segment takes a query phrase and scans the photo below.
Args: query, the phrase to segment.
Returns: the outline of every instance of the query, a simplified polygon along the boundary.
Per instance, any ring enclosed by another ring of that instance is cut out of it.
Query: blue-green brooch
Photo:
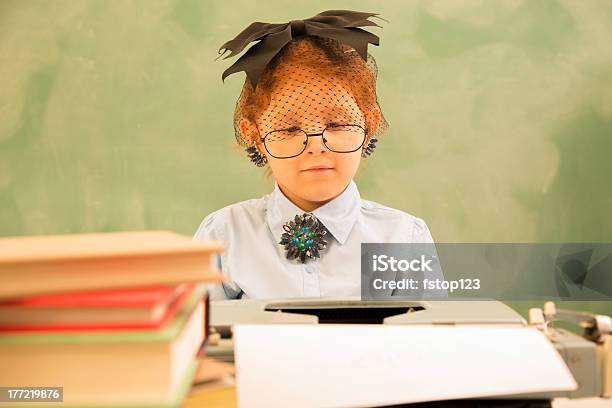
[[[296,215],[294,219],[283,225],[284,232],[279,243],[285,246],[287,260],[298,259],[303,263],[308,259],[320,258],[319,252],[327,247],[327,242],[323,237],[326,235],[327,231],[321,222],[312,214],[306,213],[302,215]]]

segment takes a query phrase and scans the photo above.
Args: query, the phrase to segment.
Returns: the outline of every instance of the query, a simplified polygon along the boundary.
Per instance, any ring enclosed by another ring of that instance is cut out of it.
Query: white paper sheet
[[[442,326],[332,325],[284,325],[235,325],[234,330],[235,358],[237,373],[237,398],[239,407],[355,407],[513,394],[518,393],[576,389],[576,383],[564,362],[544,335],[535,329],[522,327]]]

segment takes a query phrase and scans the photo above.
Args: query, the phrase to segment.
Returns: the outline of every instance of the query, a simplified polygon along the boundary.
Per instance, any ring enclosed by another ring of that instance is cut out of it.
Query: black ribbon
[[[330,38],[351,46],[367,62],[367,47],[368,43],[379,46],[379,37],[358,27],[367,26],[381,26],[367,19],[378,14],[345,10],[328,10],[307,19],[275,24],[271,23],[255,22],[251,24],[234,38],[221,46],[218,53],[222,56],[228,51],[231,53],[222,59],[226,59],[232,57],[240,53],[246,46],[255,41],[261,40],[247,50],[236,62],[223,72],[222,80],[233,73],[244,71],[255,89],[260,76],[266,66],[279,51],[294,38],[307,35]]]

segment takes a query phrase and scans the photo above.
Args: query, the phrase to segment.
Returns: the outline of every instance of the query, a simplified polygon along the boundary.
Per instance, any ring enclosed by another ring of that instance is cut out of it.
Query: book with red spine
[[[138,330],[159,328],[171,319],[193,290],[194,284],[184,284],[173,286],[165,286],[72,292],[59,294],[29,296],[15,300],[0,302],[0,332],[19,331],[57,331],[106,330]]]

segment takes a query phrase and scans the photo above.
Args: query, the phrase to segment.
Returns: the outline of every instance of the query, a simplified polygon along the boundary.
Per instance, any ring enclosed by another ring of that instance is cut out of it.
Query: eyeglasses
[[[280,159],[284,159],[298,156],[306,150],[309,137],[321,136],[324,144],[329,150],[338,153],[350,153],[356,151],[364,145],[367,131],[361,125],[340,125],[334,124],[327,126],[322,132],[308,134],[303,130],[296,127],[285,129],[272,131],[268,133],[261,139],[267,152],[273,157]]]

